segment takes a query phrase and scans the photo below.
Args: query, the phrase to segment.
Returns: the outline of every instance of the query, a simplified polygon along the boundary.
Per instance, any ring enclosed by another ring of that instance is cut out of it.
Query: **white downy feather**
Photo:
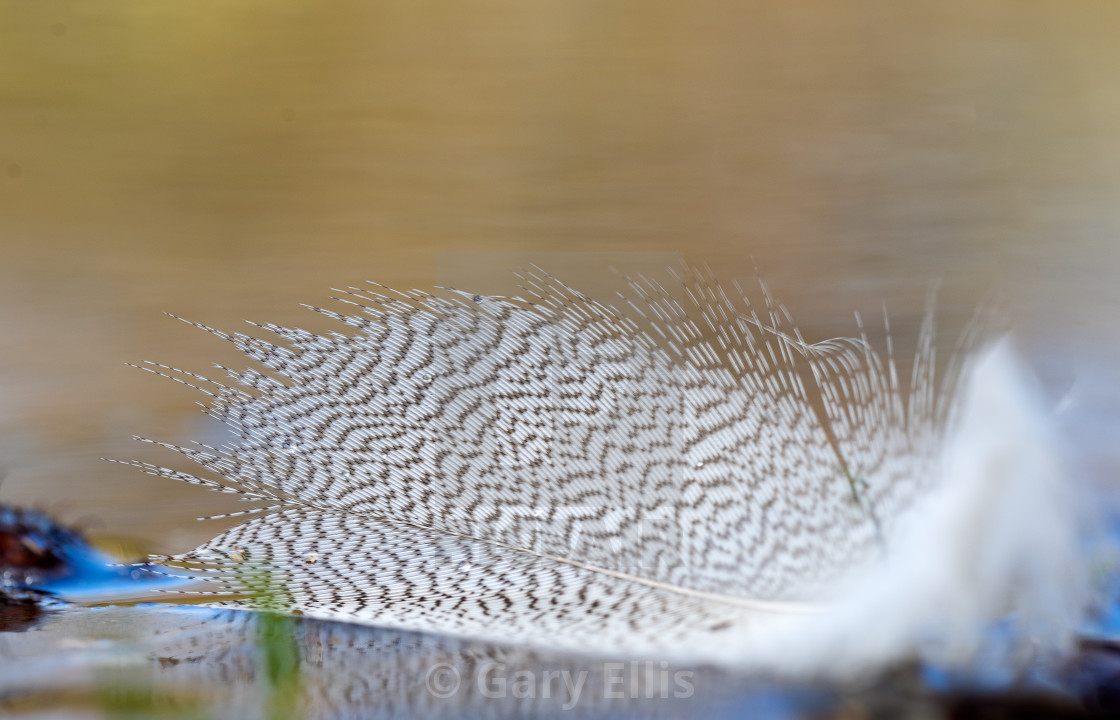
[[[969,664],[992,638],[992,623],[1014,613],[1017,639],[987,658],[1011,665],[1037,652],[1059,653],[1069,647],[1086,599],[1086,578],[1082,564],[1072,486],[1064,472],[1059,445],[1007,338],[989,347],[974,361],[965,379],[959,415],[943,449],[939,486],[910,510],[883,561],[851,576],[832,609],[747,642],[745,653],[757,665],[788,671],[854,675],[913,654],[948,665]]]

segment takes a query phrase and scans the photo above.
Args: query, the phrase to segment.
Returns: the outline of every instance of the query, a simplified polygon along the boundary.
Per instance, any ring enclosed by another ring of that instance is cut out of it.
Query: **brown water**
[[[935,0],[768,3],[735,1],[496,0],[483,2],[233,0],[214,4],[130,0],[111,4],[7,2],[0,16],[0,450],[0,500],[35,504],[151,551],[182,551],[218,531],[189,518],[231,508],[228,500],[97,460],[102,456],[177,462],[128,440],[135,433],[180,442],[206,433],[190,390],[123,366],[149,358],[204,372],[212,362],[239,363],[223,343],[164,317],[163,310],[228,329],[244,318],[316,325],[298,302],[323,303],[331,288],[373,279],[402,288],[442,282],[494,293],[496,277],[544,251],[546,267],[574,283],[601,288],[602,265],[647,269],[681,253],[729,278],[752,276],[754,261],[813,336],[851,331],[850,310],[876,313],[885,298],[905,337],[932,282],[941,281],[941,310],[951,326],[992,288],[1003,293],[1036,355],[1075,369],[1085,356],[1102,365],[1117,355],[1120,164],[1120,4],[1112,2]]]

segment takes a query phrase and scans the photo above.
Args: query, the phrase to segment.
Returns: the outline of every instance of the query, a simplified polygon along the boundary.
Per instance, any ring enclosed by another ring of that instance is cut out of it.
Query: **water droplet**
[[[386,458],[389,454],[388,450],[384,449],[382,449],[379,454],[382,458]]]
[[[294,444],[293,442],[289,437],[281,442],[281,448],[287,450],[291,449]]]
[[[704,467],[705,463],[702,461],[696,461],[692,467],[696,470],[700,470]]]
[[[432,377],[430,373],[425,373],[421,376],[423,381],[430,381]]]
[[[471,564],[467,561],[464,560],[457,565],[457,570],[462,573],[468,572],[471,568]]]
[[[483,299],[483,296],[479,294],[476,294],[472,296],[472,301],[476,303],[481,303]]]
[[[318,561],[319,557],[317,552],[311,551],[312,552],[305,553],[303,557],[304,563],[306,565],[310,565],[314,564]]]
[[[539,518],[544,516],[544,512],[542,510],[538,508],[533,511],[534,515]]]

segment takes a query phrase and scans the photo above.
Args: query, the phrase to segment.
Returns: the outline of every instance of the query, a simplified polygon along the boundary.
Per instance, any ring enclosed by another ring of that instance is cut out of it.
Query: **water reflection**
[[[755,710],[761,718],[786,718],[829,707],[836,701],[835,691],[826,687],[811,688],[760,678],[750,679],[709,668],[677,666],[655,658],[591,658],[548,654],[439,637],[303,619],[275,627],[268,615],[185,607],[141,606],[134,608],[101,608],[68,613],[45,628],[35,645],[12,635],[9,650],[21,659],[21,668],[0,673],[0,694],[36,706],[60,691],[125,691],[141,677],[149,694],[149,713],[167,712],[192,692],[210,717],[256,717],[273,702],[278,686],[268,678],[278,664],[288,663],[283,687],[292,717],[612,717],[741,717],[744,711]],[[75,655],[73,639],[92,636],[112,638]],[[65,677],[56,671],[62,664],[71,666]],[[109,675],[95,671],[116,667]]]

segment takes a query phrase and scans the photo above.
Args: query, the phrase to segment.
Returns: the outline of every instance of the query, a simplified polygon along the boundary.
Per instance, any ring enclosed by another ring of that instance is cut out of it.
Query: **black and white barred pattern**
[[[401,628],[577,649],[620,648],[649,651],[738,637],[774,611],[797,611],[797,603],[816,600],[851,567],[876,557],[901,514],[932,481],[935,458],[949,413],[956,373],[935,382],[931,319],[926,319],[910,383],[901,383],[889,352],[882,358],[863,337],[807,344],[768,295],[761,318],[738,288],[733,296],[696,270],[670,288],[645,280],[632,283],[620,314],[537,272],[527,275],[524,300],[457,293],[350,292],[351,315],[315,308],[352,329],[325,335],[265,324],[281,343],[213,330],[267,370],[228,371],[236,386],[208,384],[209,412],[235,430],[238,441],[222,448],[175,448],[221,479],[212,480],[135,462],[148,472],[238,493],[269,506],[264,514],[173,560],[221,582],[223,589],[308,614]]]

